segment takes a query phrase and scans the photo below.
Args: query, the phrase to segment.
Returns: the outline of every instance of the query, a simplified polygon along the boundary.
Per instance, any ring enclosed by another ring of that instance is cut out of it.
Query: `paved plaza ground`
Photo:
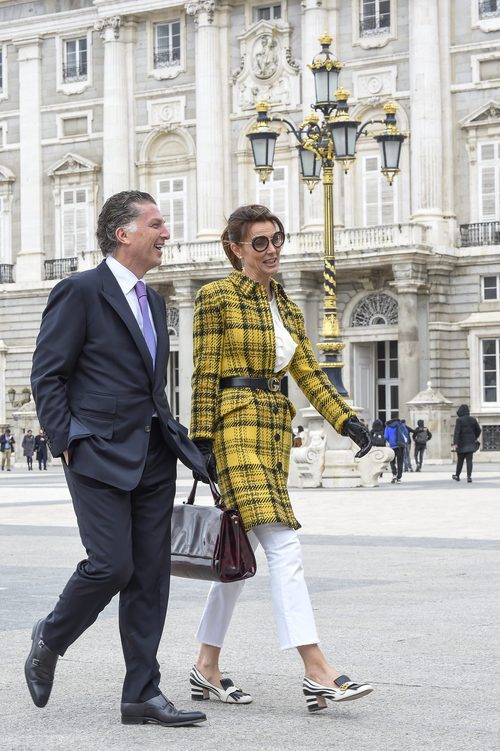
[[[207,723],[193,728],[168,729],[155,726],[121,726],[118,716],[123,664],[118,633],[116,598],[58,664],[52,697],[45,710],[34,707],[24,682],[23,664],[30,645],[31,624],[51,608],[77,561],[84,557],[61,467],[27,473],[22,467],[0,476],[0,749],[7,751],[199,751],[273,751],[277,749],[363,751],[493,751],[500,748],[500,693],[498,677],[500,650],[500,467],[478,463],[472,484],[451,481],[452,466],[428,467],[421,474],[404,474],[402,485],[391,485],[387,474],[377,489],[291,490],[295,511],[303,526],[300,531],[306,572],[323,648],[337,667],[360,681],[370,681],[376,690],[366,699],[340,705],[329,704],[326,711],[308,716],[301,688],[301,663],[295,651],[278,652],[265,562],[259,554],[257,576],[247,584],[230,631],[222,663],[225,671],[254,696],[254,703],[245,707],[206,702]],[[197,707],[190,702],[188,675],[196,653],[194,634],[208,584],[173,578],[169,613],[160,651],[164,691],[180,707]],[[183,471],[178,488],[179,501],[186,497],[191,482]]]

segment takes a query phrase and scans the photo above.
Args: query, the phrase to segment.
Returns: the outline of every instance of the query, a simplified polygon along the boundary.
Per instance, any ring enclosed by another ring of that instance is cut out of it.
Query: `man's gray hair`
[[[140,213],[140,205],[148,203],[156,204],[155,200],[149,193],[138,191],[122,191],[108,198],[103,207],[98,218],[96,234],[99,247],[105,257],[113,253],[117,245],[116,232],[117,228],[125,228],[133,232],[133,223]]]

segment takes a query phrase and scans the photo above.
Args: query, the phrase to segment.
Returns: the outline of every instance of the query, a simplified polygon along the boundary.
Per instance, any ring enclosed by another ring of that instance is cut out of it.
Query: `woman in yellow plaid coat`
[[[325,708],[327,699],[342,701],[358,698],[372,691],[371,685],[355,683],[331,667],[318,645],[318,638],[302,565],[300,545],[295,530],[300,526],[293,512],[287,488],[287,481],[292,432],[293,405],[281,392],[281,381],[287,370],[314,407],[330,422],[337,432],[350,436],[361,447],[360,456],[371,448],[370,436],[326,377],[318,363],[306,334],[302,313],[272,277],[278,272],[280,253],[286,236],[281,221],[262,205],[243,206],[232,213],[222,237],[224,249],[235,270],[228,278],[205,285],[196,296],[193,330],[194,350],[191,436],[206,457],[209,472],[216,474],[226,506],[238,508],[254,548],[261,543],[267,558],[281,649],[297,648],[305,664],[303,689],[310,712]],[[196,638],[201,642],[200,654],[190,676],[193,699],[208,699],[210,694],[227,703],[250,703],[251,696],[236,688],[229,679],[220,679],[219,654],[243,582],[212,585]]]

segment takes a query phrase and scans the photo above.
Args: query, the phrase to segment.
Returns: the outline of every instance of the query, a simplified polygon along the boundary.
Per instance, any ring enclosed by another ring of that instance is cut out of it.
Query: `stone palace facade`
[[[300,123],[314,100],[313,76],[307,66],[320,48],[318,39],[326,29],[334,36],[333,51],[344,64],[340,81],[350,92],[351,114],[360,119],[380,118],[387,98],[397,101],[399,127],[411,133],[402,150],[401,171],[390,188],[381,174],[377,143],[369,137],[358,140],[358,157],[347,176],[336,169],[334,188],[339,317],[344,342],[344,382],[364,418],[409,415],[407,403],[430,382],[455,407],[465,401],[483,425],[483,459],[500,459],[500,0],[186,0],[39,0],[0,3],[0,424],[9,423],[29,395],[30,364],[40,317],[50,289],[61,277],[94,266],[100,259],[94,236],[97,215],[106,197],[125,188],[139,188],[155,195],[173,233],[161,266],[149,279],[167,301],[172,342],[169,388],[173,411],[189,424],[193,299],[200,285],[230,272],[218,238],[230,210],[245,202],[265,203],[282,217],[288,233],[282,256],[281,281],[303,310],[312,342],[318,342],[322,310],[323,202],[321,185],[310,195],[300,182],[296,143],[284,130],[277,142],[274,174],[266,186],[257,182],[247,136],[254,120],[256,100],[266,98],[275,112]],[[306,403],[292,383],[288,391],[299,409]]]

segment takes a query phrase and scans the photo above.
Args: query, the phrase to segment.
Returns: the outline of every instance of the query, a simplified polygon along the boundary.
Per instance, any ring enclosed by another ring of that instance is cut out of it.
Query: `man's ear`
[[[130,240],[129,239],[129,231],[122,227],[118,227],[115,231],[115,237],[118,243],[123,245],[124,244],[129,244]]]

